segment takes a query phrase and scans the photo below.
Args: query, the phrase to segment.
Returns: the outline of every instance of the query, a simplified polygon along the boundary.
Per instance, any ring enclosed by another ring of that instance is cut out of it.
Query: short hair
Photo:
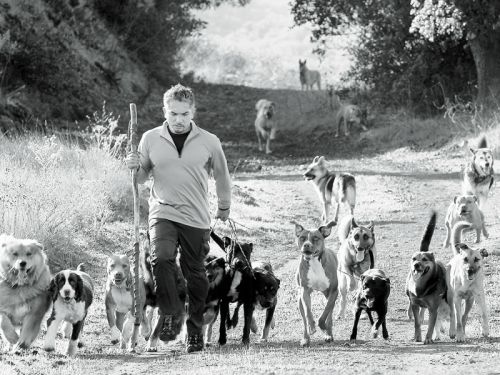
[[[178,85],[173,86],[164,93],[163,98],[163,103],[166,108],[168,101],[173,100],[188,102],[191,106],[195,107],[195,99],[194,94],[191,88],[184,86],[180,84],[176,84]]]

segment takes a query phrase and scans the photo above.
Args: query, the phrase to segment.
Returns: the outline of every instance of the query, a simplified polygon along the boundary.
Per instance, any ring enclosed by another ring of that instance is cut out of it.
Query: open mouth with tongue
[[[362,262],[364,260],[365,256],[365,249],[361,248],[358,248],[356,254],[356,261],[358,262]]]
[[[422,268],[420,264],[418,264],[414,266],[412,273],[414,280],[418,280],[422,277],[428,272],[430,268],[429,266],[423,267]]]

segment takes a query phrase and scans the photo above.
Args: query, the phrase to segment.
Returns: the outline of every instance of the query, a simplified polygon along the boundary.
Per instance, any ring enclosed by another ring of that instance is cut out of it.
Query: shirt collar
[[[168,124],[166,120],[163,123],[162,128],[160,133],[161,137],[162,137],[168,140],[173,143],[173,140],[168,130]],[[191,121],[191,129],[188,136],[186,140],[191,138],[196,135],[200,132],[200,130],[197,126],[194,121]]]

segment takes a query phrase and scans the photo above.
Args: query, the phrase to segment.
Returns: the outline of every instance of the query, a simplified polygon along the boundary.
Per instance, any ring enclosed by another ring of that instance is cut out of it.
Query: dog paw
[[[309,347],[310,345],[310,339],[303,338],[302,340],[301,338],[300,345],[302,347]]]
[[[112,339],[111,342],[111,344],[116,345],[119,341],[119,339]]]
[[[328,343],[333,341],[333,336],[329,334],[328,334],[324,336],[324,341]]]
[[[146,346],[145,351],[148,352],[157,352],[158,350],[156,346]]]
[[[55,349],[55,347],[51,345],[46,345],[42,348],[47,352],[53,352]]]
[[[220,346],[224,346],[227,342],[227,339],[225,338],[219,338],[218,342]]]
[[[465,337],[463,333],[457,333],[456,338],[456,342],[465,342]]]
[[[423,344],[425,345],[432,344],[435,342],[431,339],[433,338],[427,338],[423,341],[425,342]]]
[[[371,329],[371,335],[373,339],[374,337],[374,339],[378,337],[378,331],[375,327],[375,325],[373,325]]]
[[[266,338],[262,338],[262,336],[259,340],[259,343],[267,343],[268,341],[268,339]]]
[[[316,328],[314,324],[310,325],[309,326],[309,334],[311,335],[315,334],[316,330]]]

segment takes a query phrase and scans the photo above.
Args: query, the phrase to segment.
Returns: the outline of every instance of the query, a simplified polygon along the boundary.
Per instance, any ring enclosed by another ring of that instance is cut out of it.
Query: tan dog
[[[313,70],[309,70],[306,65],[306,59],[302,62],[299,58],[299,76],[301,84],[301,89],[312,90],[315,83],[320,91],[321,89],[321,76],[319,71]]]
[[[47,259],[41,244],[34,240],[28,239],[17,239],[10,235],[0,234],[0,333],[5,343],[13,348],[14,353],[28,348],[37,336],[40,330],[41,323],[50,306],[49,286],[51,279]],[[20,327],[20,333],[15,332]]]
[[[340,309],[335,319],[344,318],[348,292],[356,290],[362,274],[366,271],[375,267],[376,251],[375,243],[374,226],[371,222],[368,226],[361,226],[357,224],[352,216],[346,216],[339,225],[338,232],[339,236],[340,246],[337,256],[338,256],[339,266],[337,275],[339,284],[340,300]]]
[[[472,195],[463,195],[461,196],[456,196],[448,209],[445,221],[446,231],[446,238],[443,244],[444,249],[450,245],[451,234],[453,226],[459,221],[465,221],[471,224],[471,226],[466,228],[476,230],[476,243],[479,243],[481,238],[481,230],[486,238],[488,238],[488,233],[485,227],[484,216],[478,206],[476,196]]]
[[[276,106],[274,102],[264,99],[260,99],[256,104],[257,115],[255,121],[255,128],[259,147],[259,151],[264,151],[263,144],[265,141],[265,150],[266,154],[272,153],[270,146],[270,141],[275,139],[276,134],[277,126],[274,116],[276,111]]]
[[[423,311],[426,307],[429,312],[429,319],[427,332],[425,337],[424,344],[429,344],[433,343],[433,332],[435,340],[440,338],[442,320],[444,320],[449,313],[450,319],[450,338],[455,338],[455,316],[453,307],[453,294],[450,289],[449,278],[445,265],[441,261],[436,261],[433,253],[428,251],[430,243],[435,227],[437,214],[433,212],[421,242],[420,251],[413,254],[410,266],[410,270],[406,282],[406,293],[409,298],[409,310],[413,315],[415,323],[415,342],[422,342],[421,329],[421,325],[423,321]]]
[[[107,266],[107,277],[105,299],[106,314],[111,333],[111,340],[112,344],[120,343],[122,349],[128,348],[129,351],[133,351],[137,343],[133,341],[133,332],[135,319],[133,315],[133,282],[129,259],[127,255],[123,254],[113,254],[108,257]],[[139,303],[142,312],[141,327],[141,333],[147,341],[151,334],[151,312],[146,311],[147,306],[153,305],[153,285],[146,282],[142,272],[140,272],[140,299]]]
[[[306,180],[313,183],[323,205],[323,211],[321,219],[325,222],[328,220],[333,199],[335,201],[336,207],[333,221],[338,222],[339,207],[341,202],[345,204],[351,215],[353,215],[356,202],[356,184],[354,176],[348,173],[337,173],[329,172],[326,166],[324,157],[316,156],[303,175]]]
[[[464,177],[462,187],[462,193],[466,195],[470,194],[478,197],[478,205],[483,210],[487,200],[489,193],[494,182],[494,176],[493,163],[494,165],[493,153],[491,149],[487,147],[486,139],[483,137],[480,142],[478,149],[470,148],[472,156],[471,160],[467,164],[464,171]]]
[[[489,335],[488,314],[484,290],[483,258],[489,255],[485,249],[474,249],[461,242],[461,236],[462,230],[473,227],[470,223],[465,221],[459,221],[453,227],[453,249],[454,257],[449,261],[450,271],[450,284],[453,297],[456,319],[456,326],[457,342],[463,342],[465,339],[465,328],[468,316],[475,300],[477,302],[481,312],[482,322],[482,334],[485,338]],[[465,300],[465,310],[463,310],[462,300]]]
[[[325,248],[325,238],[330,236],[331,228],[337,224],[333,221],[325,225],[321,226],[315,230],[307,230],[302,226],[296,223],[295,226],[295,232],[297,239],[297,246],[301,252],[298,267],[296,274],[296,281],[299,288],[299,310],[302,317],[304,329],[303,337],[300,342],[301,346],[308,346],[310,343],[310,335],[314,334],[316,330],[314,318],[311,309],[311,293],[314,291],[321,291],[327,299],[327,303],[321,316],[318,321],[318,325],[325,334],[325,339],[328,343],[333,340],[332,327],[332,314],[338,294],[338,290],[337,271],[338,263],[336,255],[332,250]]]
[[[334,125],[336,128],[335,137],[339,136],[342,124],[344,127],[344,135],[349,137],[351,129],[355,126],[362,129],[363,131],[367,131],[368,129],[365,125],[367,116],[366,109],[362,110],[358,105],[350,104],[345,104],[341,103],[339,96],[333,93],[333,91],[330,93],[329,91],[330,101],[330,106],[334,112]]]

